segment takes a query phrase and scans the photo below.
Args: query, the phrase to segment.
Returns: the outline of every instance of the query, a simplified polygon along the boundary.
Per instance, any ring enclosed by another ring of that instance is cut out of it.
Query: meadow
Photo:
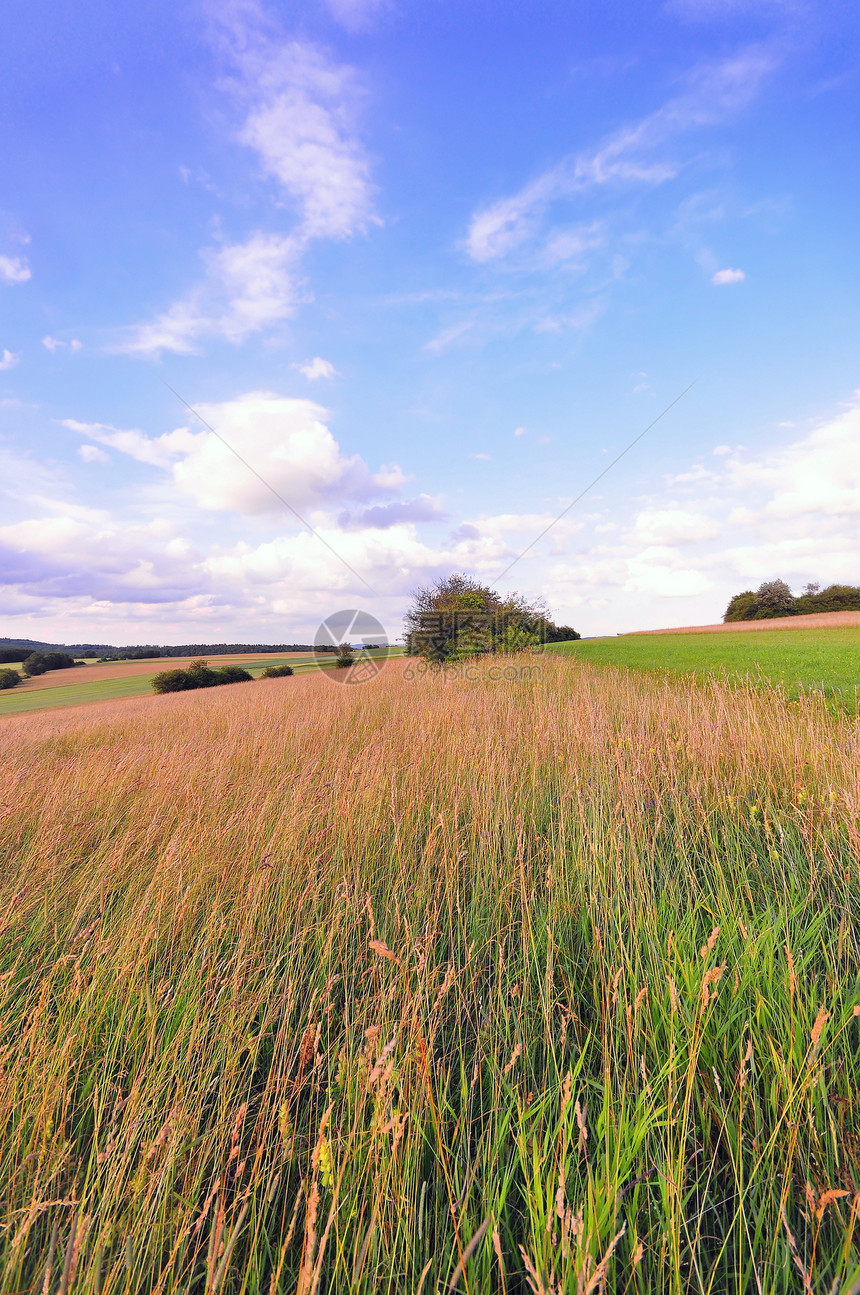
[[[322,675],[8,718],[4,723],[4,803],[0,828],[0,1246],[2,1292],[176,1295],[446,1291],[586,1295],[598,1292],[854,1292],[860,1291],[860,791],[857,722],[812,695],[793,704],[754,686],[591,666],[573,654],[512,659],[509,674],[406,678],[398,661],[365,686],[337,687]]]
[[[847,627],[833,628],[824,627],[808,629],[785,628],[747,632],[628,635],[550,646],[547,651],[562,651],[591,664],[694,674],[697,678],[735,678],[783,691],[791,699],[819,691],[831,705],[857,715],[860,680],[860,628]]]

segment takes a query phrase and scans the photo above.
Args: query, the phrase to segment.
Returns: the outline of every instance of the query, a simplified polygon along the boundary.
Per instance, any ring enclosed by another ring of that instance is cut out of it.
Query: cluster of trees
[[[579,633],[569,626],[557,626],[552,622],[542,601],[531,603],[519,593],[505,596],[463,574],[454,574],[416,592],[405,622],[406,653],[437,663],[467,659],[487,653],[514,653],[546,643],[580,639]]]
[[[294,672],[293,668],[288,665],[269,665],[261,672],[261,678],[274,678],[292,676]]]
[[[252,680],[253,676],[246,670],[234,664],[215,669],[210,668],[205,658],[193,661],[186,669],[176,669],[162,672],[154,676],[151,685],[154,691],[159,694],[203,688]]]
[[[31,652],[21,661],[22,652],[4,648],[0,653],[0,662],[7,664],[11,662],[20,662],[24,678],[28,678],[42,675],[50,671],[73,667],[77,664],[73,657],[64,652]],[[14,669],[0,669],[0,690],[7,690],[16,686],[21,682],[22,674]]]
[[[819,583],[808,583],[800,595],[795,596],[786,582],[780,579],[763,582],[756,591],[748,590],[734,596],[730,601],[723,618],[724,622],[734,622],[806,614],[860,609],[860,587],[834,584],[822,590]]]
[[[75,666],[76,662],[73,656],[68,653],[59,651],[29,651],[18,648],[1,648],[0,653],[0,664],[21,663],[24,673],[28,676],[41,675],[51,670],[67,668]]]
[[[66,653],[57,651],[55,652],[34,652],[25,658],[22,665],[22,669],[25,676],[30,677],[42,675],[50,671],[75,667],[76,663],[75,658]]]

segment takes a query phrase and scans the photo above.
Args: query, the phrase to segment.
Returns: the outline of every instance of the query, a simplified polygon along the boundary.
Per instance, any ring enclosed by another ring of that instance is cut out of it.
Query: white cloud
[[[17,285],[28,281],[32,276],[31,270],[26,257],[12,257],[0,254],[0,281],[10,285]]]
[[[761,500],[760,512],[769,517],[795,520],[807,514],[833,518],[854,518],[860,511],[860,400],[851,407],[836,417],[825,422],[808,435],[762,456],[728,459],[729,480],[736,489],[755,490]]]
[[[637,515],[631,535],[633,543],[648,545],[668,545],[691,544],[714,538],[720,533],[720,526],[701,512],[693,512],[678,508],[644,510]]]
[[[475,213],[466,238],[466,250],[475,261],[484,262],[502,258],[535,236],[549,205],[560,199],[568,199],[591,188],[611,184],[658,185],[677,176],[681,163],[671,158],[654,158],[654,152],[690,130],[712,125],[743,108],[752,99],[773,61],[764,51],[753,48],[722,62],[694,70],[689,79],[690,88],[636,124],[620,129],[596,150],[570,155],[515,193]],[[563,235],[552,235],[547,248],[551,250],[555,236],[562,239],[559,247],[564,247]]]
[[[171,471],[176,486],[204,509],[233,510],[248,514],[282,512],[284,506],[272,491],[299,510],[352,500],[366,500],[399,494],[408,478],[396,464],[384,465],[374,474],[359,455],[345,456],[324,420],[327,411],[309,400],[283,397],[271,392],[252,392],[218,404],[202,403],[196,406],[202,418],[219,434],[182,427],[153,438],[139,429],[121,429],[109,425],[65,419],[62,426],[149,465]]]
[[[219,336],[235,344],[241,343],[254,332],[278,323],[292,315],[301,298],[295,268],[301,250],[294,237],[258,232],[244,242],[206,250],[202,255],[208,271],[205,281],[186,298],[176,303],[152,323],[138,326],[127,340],[113,348],[123,353],[154,357],[165,350],[180,354],[193,354],[201,337]]]
[[[110,461],[110,456],[97,446],[89,443],[85,443],[78,448],[78,454],[83,461],[89,463],[106,463]]]
[[[520,437],[524,436],[528,434],[528,429],[522,426],[518,426],[513,433],[514,437]]]
[[[725,268],[714,273],[712,277],[712,283],[718,286],[732,284],[741,282],[745,280],[746,276],[744,271],[740,269],[729,268]]]
[[[275,178],[298,207],[301,218],[300,232],[304,238],[345,238],[364,227],[373,214],[368,161],[354,131],[354,76],[349,68],[333,64],[314,46],[294,42],[276,47],[259,43],[250,51],[239,52],[235,57],[245,81],[244,93],[254,101],[238,138],[257,152],[265,172]]]
[[[479,461],[490,461],[491,457],[488,453],[482,452],[469,453],[469,458]]]
[[[181,354],[195,353],[204,337],[219,337],[236,344],[291,317],[308,295],[301,281],[300,260],[314,239],[344,239],[364,230],[374,218],[369,163],[358,138],[356,124],[359,95],[353,69],[336,63],[311,43],[285,39],[251,2],[222,14],[221,47],[233,74],[226,83],[245,118],[237,132],[238,139],[255,153],[264,173],[275,181],[279,192],[274,212],[287,201],[296,209],[297,221],[289,233],[257,230],[242,240],[201,251],[206,274],[202,282],[150,323],[139,325],[114,350],[141,356],[156,356],[165,351]]]
[[[53,354],[59,349],[65,348],[67,345],[71,352],[75,353],[79,351],[83,348],[83,344],[79,339],[75,338],[67,343],[50,335],[46,335],[42,340],[42,345]]]
[[[62,425],[67,428],[151,466],[163,468],[172,466],[178,457],[193,452],[198,442],[206,439],[208,433],[194,433],[183,427],[154,438],[149,437],[139,429],[121,429],[105,424],[80,422],[73,419],[62,420]]]
[[[10,370],[17,365],[20,359],[20,353],[14,353],[5,348],[0,353],[0,372]]]
[[[320,379],[330,379],[338,375],[334,365],[329,361],[317,356],[302,364],[296,364],[294,367],[305,376],[308,381],[316,381]]]
[[[712,582],[702,571],[693,567],[683,566],[681,556],[677,549],[670,546],[654,545],[628,559],[626,587],[635,592],[648,595],[677,598],[705,593],[712,587]]]

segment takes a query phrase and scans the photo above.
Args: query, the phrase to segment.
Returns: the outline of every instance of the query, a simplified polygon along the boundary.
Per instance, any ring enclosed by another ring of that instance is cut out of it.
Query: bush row
[[[203,688],[252,680],[253,676],[248,671],[237,665],[229,665],[214,669],[210,668],[205,660],[201,659],[191,663],[186,669],[176,669],[162,672],[154,676],[152,683],[153,690],[159,694]],[[291,666],[268,666],[262,673],[262,677],[269,678],[288,676],[294,674]]]

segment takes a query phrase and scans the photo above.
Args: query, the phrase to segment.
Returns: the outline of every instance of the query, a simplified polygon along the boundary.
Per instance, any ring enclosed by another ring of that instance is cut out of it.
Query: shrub
[[[252,680],[253,676],[245,669],[237,665],[228,665],[211,672],[215,675],[214,684],[226,684]]]
[[[354,650],[351,644],[345,642],[338,646],[335,664],[337,668],[346,668],[354,665]]]
[[[0,669],[0,690],[6,690],[16,687],[21,681],[21,675],[16,671],[8,668]]]
[[[158,694],[187,690],[195,688],[199,686],[192,678],[188,671],[181,669],[174,669],[156,674],[151,681],[152,689]]]
[[[293,669],[290,665],[272,665],[267,667],[263,670],[261,678],[271,678],[291,676],[295,673]]]

